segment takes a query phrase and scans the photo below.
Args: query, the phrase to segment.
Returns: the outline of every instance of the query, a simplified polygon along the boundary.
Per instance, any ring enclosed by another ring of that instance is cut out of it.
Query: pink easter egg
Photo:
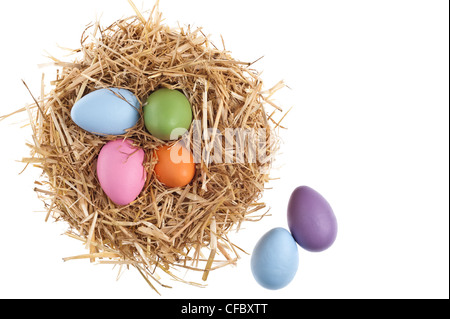
[[[147,174],[143,166],[145,154],[142,149],[133,147],[130,140],[119,139],[109,142],[103,146],[98,157],[97,166],[97,175],[101,186],[104,191],[111,200],[113,202],[118,205],[127,205],[136,199],[142,190],[145,183]]]

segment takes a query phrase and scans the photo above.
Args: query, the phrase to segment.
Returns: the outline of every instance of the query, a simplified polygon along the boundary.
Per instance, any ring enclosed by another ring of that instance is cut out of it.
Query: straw
[[[137,15],[120,20],[105,28],[101,28],[98,22],[89,26],[83,34],[80,48],[72,51],[82,56],[67,62],[50,57],[59,68],[52,91],[21,110],[29,112],[34,144],[30,145],[32,157],[24,158],[23,162],[42,169],[42,175],[35,190],[48,211],[46,219],[50,216],[69,225],[68,235],[83,242],[89,253],[63,259],[89,259],[93,262],[134,266],[154,290],[159,286],[167,287],[155,272],[162,271],[178,281],[185,281],[173,274],[173,268],[183,268],[201,272],[205,281],[213,270],[238,262],[240,248],[229,240],[228,232],[241,228],[243,221],[259,221],[267,212],[257,213],[267,205],[260,201],[278,143],[274,129],[269,123],[282,127],[273,117],[282,111],[271,99],[274,93],[285,85],[281,82],[265,91],[258,72],[250,68],[252,64],[234,60],[229,52],[217,49],[199,28],[183,27],[171,28],[161,23],[162,19],[157,4],[147,19],[132,5]],[[191,102],[194,119],[202,123],[202,128],[211,127],[213,133],[196,142],[194,138],[194,126],[190,129],[188,137],[191,149],[206,150],[206,158],[196,165],[196,175],[190,184],[182,188],[167,188],[158,181],[152,172],[156,160],[152,152],[164,143],[147,133],[142,117],[136,126],[120,137],[130,139],[147,154],[144,166],[148,173],[148,180],[142,192],[136,200],[127,206],[118,206],[111,202],[100,187],[96,174],[96,158],[103,145],[119,136],[97,136],[85,131],[72,122],[69,112],[76,101],[95,89],[111,87],[128,89],[136,95],[142,105],[154,90],[164,87],[182,91]],[[223,154],[231,156],[232,163],[208,161],[213,158],[214,140],[218,138],[217,130],[222,132],[227,128],[263,129],[273,137],[266,139],[269,144],[264,161],[250,162],[246,153],[242,163],[222,145]],[[186,282],[193,285],[202,286],[194,282]]]

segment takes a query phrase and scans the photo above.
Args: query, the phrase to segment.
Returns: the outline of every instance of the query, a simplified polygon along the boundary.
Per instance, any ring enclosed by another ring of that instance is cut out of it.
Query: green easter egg
[[[179,91],[163,88],[154,92],[148,97],[147,102],[144,107],[144,120],[147,130],[154,136],[159,139],[167,141],[178,139],[183,133],[184,129],[188,131],[192,121],[192,111],[190,103],[186,96]]]

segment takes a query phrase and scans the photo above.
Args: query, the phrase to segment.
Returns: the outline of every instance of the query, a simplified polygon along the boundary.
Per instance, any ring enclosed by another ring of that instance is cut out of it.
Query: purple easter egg
[[[309,251],[318,252],[328,249],[335,241],[337,234],[337,221],[333,211],[330,205],[323,196],[313,189],[306,186],[300,186],[295,189],[290,198],[288,206],[288,223],[291,233],[298,244],[303,248]]]

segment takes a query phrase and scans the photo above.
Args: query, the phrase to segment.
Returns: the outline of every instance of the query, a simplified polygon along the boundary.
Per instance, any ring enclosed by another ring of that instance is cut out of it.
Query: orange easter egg
[[[164,145],[155,151],[158,161],[154,169],[156,177],[159,181],[169,187],[183,187],[191,182],[195,174],[195,165],[193,157],[190,151],[178,143],[171,146]]]

